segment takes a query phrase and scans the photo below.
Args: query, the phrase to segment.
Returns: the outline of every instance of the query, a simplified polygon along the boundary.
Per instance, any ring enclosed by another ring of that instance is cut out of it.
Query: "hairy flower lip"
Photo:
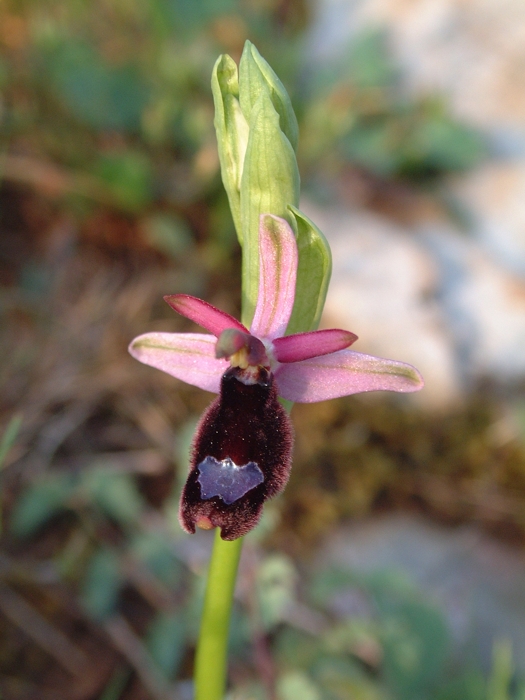
[[[233,540],[246,534],[258,523],[265,501],[281,492],[287,483],[292,465],[293,429],[289,416],[278,400],[275,378],[272,372],[262,368],[257,382],[250,384],[243,382],[243,370],[233,366],[222,375],[220,394],[208,407],[199,421],[191,451],[189,475],[182,492],[179,511],[179,522],[187,533],[194,533],[197,527],[220,527],[222,539]],[[239,469],[229,469],[230,483],[221,482],[221,467],[232,463]],[[263,479],[245,475],[242,469],[250,464]]]
[[[253,320],[249,331],[240,321],[200,299],[184,294],[166,295],[165,300],[174,310],[206,329],[211,335],[195,333],[150,333],[137,337],[130,345],[129,351],[139,361],[162,370],[182,380],[211,392],[218,393],[222,376],[229,365],[226,360],[215,357],[217,338],[229,328],[245,334],[264,345],[269,367],[274,374],[279,393],[282,397],[291,401],[309,403],[361,392],[384,390],[407,393],[420,390],[424,384],[421,374],[412,366],[401,362],[374,357],[350,350],[349,346],[358,338],[353,333],[339,329],[324,330],[284,335],[294,305],[298,252],[293,232],[286,220],[270,215],[261,215],[259,242],[260,274],[259,296]],[[260,361],[256,353],[250,361]]]

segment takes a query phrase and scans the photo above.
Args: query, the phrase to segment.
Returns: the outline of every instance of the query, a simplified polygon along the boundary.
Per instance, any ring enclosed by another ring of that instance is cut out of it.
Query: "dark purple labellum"
[[[206,529],[221,527],[221,537],[226,540],[233,540],[246,534],[256,525],[260,517],[264,501],[282,491],[289,477],[293,443],[293,435],[289,417],[279,401],[273,375],[261,366],[255,383],[246,384],[241,380],[247,376],[239,367],[232,367],[222,377],[220,394],[203,414],[194,439],[189,475],[182,494],[180,510],[181,525],[187,532],[194,533],[197,525]],[[253,367],[249,378],[253,381]]]
[[[206,500],[218,495],[224,503],[230,505],[243,496],[250,490],[265,480],[262,472],[254,462],[239,466],[234,464],[230,458],[220,461],[209,455],[198,466],[199,475],[197,479],[201,487],[201,499]]]

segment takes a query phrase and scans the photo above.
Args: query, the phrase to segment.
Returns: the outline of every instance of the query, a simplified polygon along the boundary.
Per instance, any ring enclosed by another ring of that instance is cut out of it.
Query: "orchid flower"
[[[184,530],[195,533],[195,525],[204,528],[221,527],[222,539],[236,539],[252,529],[258,521],[264,501],[282,491],[287,481],[291,465],[292,431],[287,413],[278,401],[278,395],[293,402],[316,402],[351,394],[379,390],[410,392],[419,390],[424,384],[419,372],[409,364],[375,357],[347,349],[358,339],[354,333],[338,329],[284,335],[294,306],[298,251],[293,231],[284,219],[268,214],[260,217],[259,244],[260,281],[258,299],[250,329],[228,314],[197,298],[182,293],[163,297],[175,311],[203,327],[209,334],[148,332],[133,340],[128,350],[136,359],[197,387],[220,395],[204,414],[197,430],[188,480],[182,496],[180,518]]]

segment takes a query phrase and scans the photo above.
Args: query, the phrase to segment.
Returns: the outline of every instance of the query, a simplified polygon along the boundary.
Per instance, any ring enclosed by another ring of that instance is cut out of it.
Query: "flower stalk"
[[[231,541],[223,541],[217,528],[210,562],[199,637],[195,660],[194,678],[195,686],[195,700],[222,700],[226,684],[227,668],[227,649],[233,597],[243,539],[241,538]]]

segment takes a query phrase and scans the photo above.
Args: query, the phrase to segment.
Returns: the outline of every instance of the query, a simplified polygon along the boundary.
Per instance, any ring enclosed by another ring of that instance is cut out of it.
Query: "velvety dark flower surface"
[[[283,489],[288,477],[291,463],[292,433],[288,416],[278,401],[278,395],[294,402],[315,402],[350,394],[378,390],[410,392],[419,390],[424,384],[419,372],[408,364],[355,352],[347,348],[358,338],[352,332],[334,329],[284,335],[294,306],[298,251],[293,231],[284,219],[262,214],[259,235],[260,279],[258,301],[250,329],[228,314],[197,298],[182,294],[164,297],[174,310],[205,328],[210,333],[146,333],[132,341],[129,350],[136,359],[166,372],[186,382],[220,395],[202,417],[194,443],[189,476],[182,496],[180,518],[184,529],[193,533],[196,526],[205,528],[220,527],[222,539],[234,539],[248,532],[259,519],[263,502]]]
[[[221,536],[227,540],[236,539],[251,530],[258,522],[264,501],[282,491],[290,474],[293,440],[291,424],[286,412],[279,402],[274,378],[270,372],[262,367],[256,380],[248,384],[237,378],[244,372],[239,368],[231,368],[223,375],[219,397],[206,410],[197,429],[192,452],[189,476],[182,494],[180,510],[180,521],[186,531],[195,533],[195,525],[206,529],[217,526],[221,527]]]

